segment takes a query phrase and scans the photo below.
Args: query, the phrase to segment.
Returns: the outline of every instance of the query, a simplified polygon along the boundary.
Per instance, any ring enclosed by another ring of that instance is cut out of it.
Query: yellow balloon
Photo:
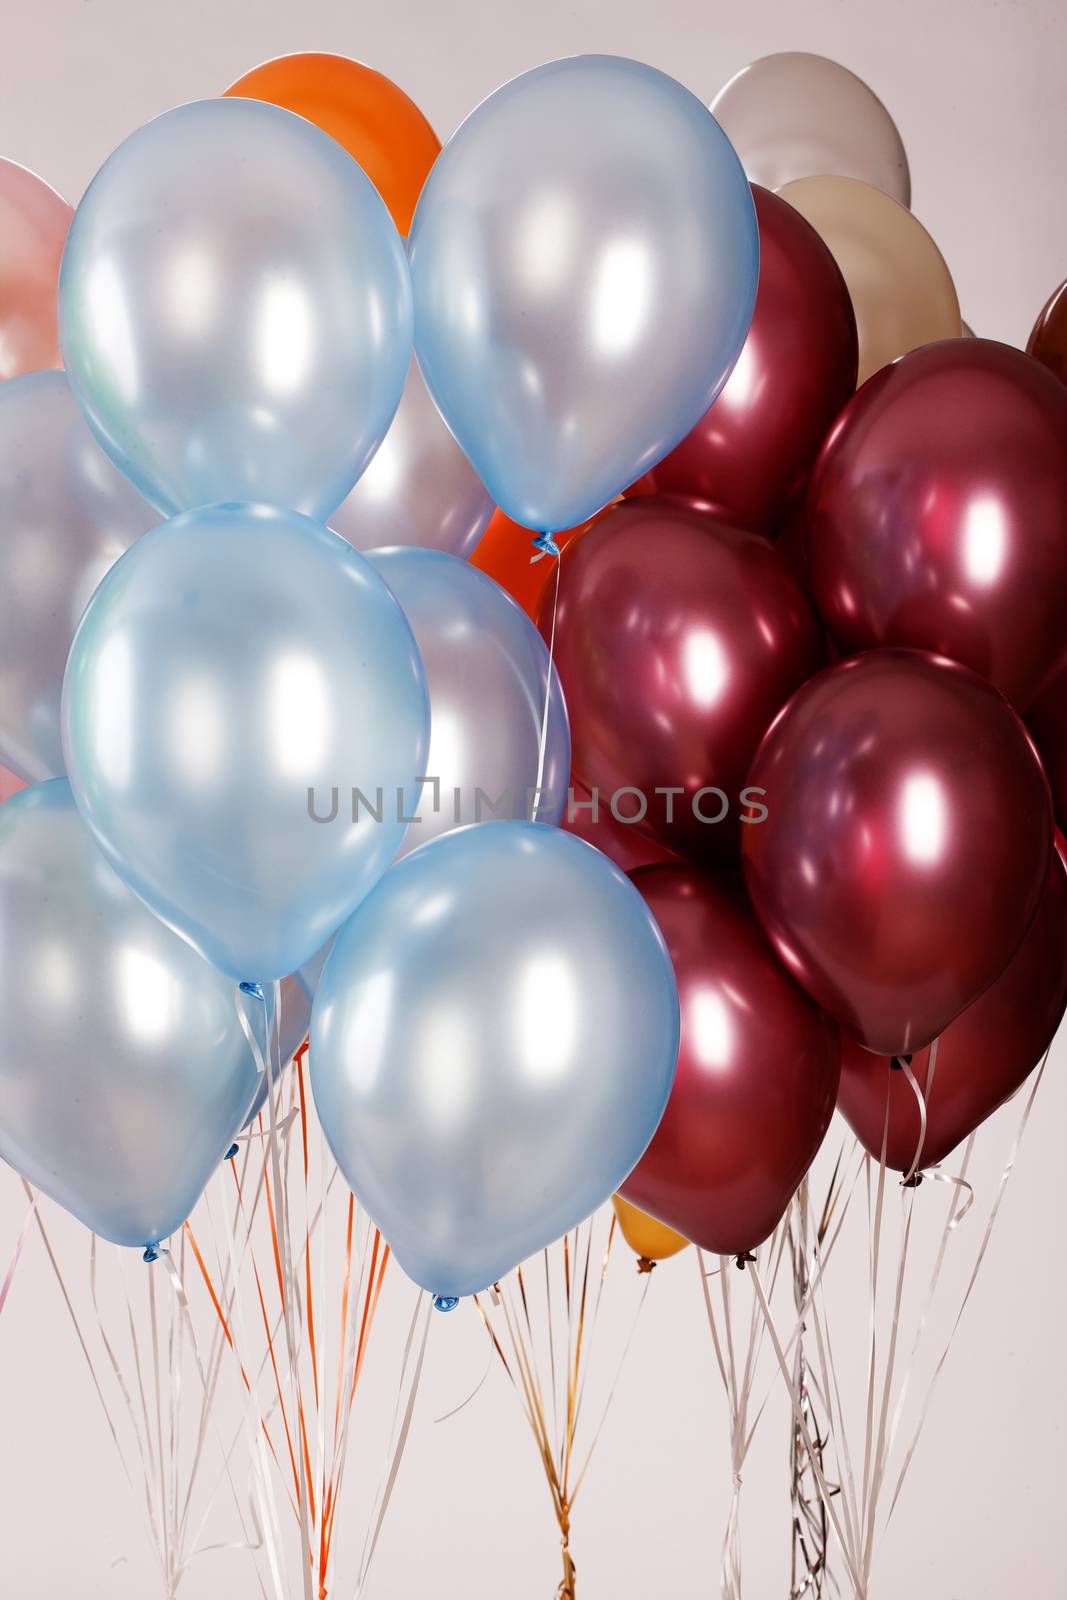
[[[923,344],[961,336],[962,324],[957,292],[945,261],[930,235],[907,208],[872,186],[855,179],[833,176],[804,178],[785,184],[776,192],[802,214],[823,239],[834,256],[850,291],[859,335],[859,383],[901,355]]]
[[[671,1257],[686,1247],[689,1241],[671,1228],[649,1216],[617,1194],[611,1199],[621,1231],[626,1241],[638,1257],[639,1271],[650,1271],[655,1262]]]

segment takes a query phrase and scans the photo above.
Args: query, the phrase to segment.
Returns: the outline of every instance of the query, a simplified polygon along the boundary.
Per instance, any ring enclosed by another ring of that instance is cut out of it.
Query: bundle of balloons
[[[408,1272],[445,1307],[489,1285],[613,1196],[644,1257],[695,1243],[741,1260],[775,1228],[839,1105],[867,1149],[909,1176],[939,1160],[1019,1085],[1046,1049],[1067,1002],[1067,881],[1049,793],[1067,822],[1067,292],[1040,317],[1028,353],[965,335],[949,269],[909,205],[908,162],[889,114],[858,78],[822,58],[791,53],[756,63],[707,105],[659,70],[608,55],[559,60],[516,77],[477,108],[443,149],[407,95],[365,66],[322,54],[267,63],[220,96],[168,110],[112,153],[74,212],[24,169],[0,163],[0,759],[26,785],[0,813],[0,1155],[99,1234],[151,1254],[179,1225],[308,1028],[315,1107],[341,1172]]]

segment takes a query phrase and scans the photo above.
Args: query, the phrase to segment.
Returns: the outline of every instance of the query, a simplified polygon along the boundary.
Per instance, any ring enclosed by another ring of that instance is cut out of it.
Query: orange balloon
[[[668,1259],[685,1248],[689,1242],[684,1236],[643,1212],[618,1194],[611,1198],[620,1228],[627,1243],[637,1256],[639,1271],[648,1272],[657,1261]]]
[[[6,159],[0,159],[0,381],[34,370],[57,368],[62,365],[57,332],[57,285],[59,266],[73,209],[41,179],[27,169]]]
[[[317,125],[341,144],[365,171],[389,209],[399,231],[406,236],[421,189],[441,147],[432,127],[412,100],[386,76],[356,61],[326,52],[285,55],[254,68],[225,90],[226,95],[261,100],[292,111]]]
[[[497,508],[470,559],[470,564],[488,574],[510,594],[536,623],[541,601],[555,568],[555,558],[545,556],[534,562],[533,533],[527,528],[514,522]],[[570,541],[599,519],[601,512],[587,523],[555,534],[555,540],[561,552]]]

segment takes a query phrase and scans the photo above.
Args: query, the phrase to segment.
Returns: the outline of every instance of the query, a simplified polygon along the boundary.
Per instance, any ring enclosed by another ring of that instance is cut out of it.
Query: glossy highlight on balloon
[[[976,339],[942,342],[908,354],[865,386],[839,417],[813,473],[804,519],[809,572],[821,615],[842,653],[888,645],[914,646],[950,656],[988,678],[1021,710],[1026,708],[1064,648],[1067,607],[1067,389],[1033,360],[1003,343]]]
[[[59,701],[66,661],[78,622],[99,581],[136,539],[159,521],[158,514],[107,459],[89,430],[62,371],[44,371],[9,379],[0,386],[0,761],[32,783],[63,775]]]
[[[116,870],[159,915],[234,980],[286,977],[314,955],[385,870],[403,840],[428,748],[429,710],[423,668],[411,629],[391,592],[367,561],[336,534],[293,513],[257,506],[221,506],[188,513],[147,534],[107,575],[86,612],[72,645],[63,694],[63,741],[68,773],[77,802]]]
[[[844,1043],[839,1107],[867,1151],[880,1160],[884,1138],[887,1166],[908,1173],[917,1157],[921,1168],[939,1163],[1020,1087],[1048,1050],[1067,1006],[1067,876],[1060,853],[1054,850],[1043,895],[1028,933],[1004,972],[982,996],[959,1015],[939,1037],[934,1060],[929,1046],[906,1060],[924,1098],[927,1122],[924,1136],[915,1092],[897,1059],[873,1055],[847,1039]]]
[[[621,815],[641,818],[634,827],[670,851],[701,861],[736,861],[749,765],[762,734],[793,691],[825,663],[823,637],[811,602],[794,572],[767,540],[722,514],[677,499],[649,496],[614,506],[561,556],[554,652],[570,716],[573,772],[587,791],[597,787],[605,807],[615,794]],[[543,604],[542,633],[551,632],[551,592]]]
[[[487,577],[453,555],[420,549],[395,548],[368,553],[368,560],[391,590],[411,626],[423,665],[430,702],[430,744],[418,802],[399,854],[405,854],[456,828],[501,817],[524,821],[536,811],[536,820],[558,825],[566,808],[570,761],[569,727],[562,688],[539,633],[517,604]],[[546,702],[548,710],[543,767],[538,790],[541,738]]]
[[[678,1000],[670,959],[653,918],[630,882],[597,851],[557,829],[538,824],[494,822],[439,837],[392,868],[339,934],[320,981],[311,1021],[311,1081],[320,1121],[344,1177],[389,1243],[406,1273],[433,1295],[460,1296],[480,1291],[573,1227],[611,1197],[646,1148],[668,1099],[678,1045]]]
[[[736,74],[716,96],[710,108],[737,151],[751,180],[774,190],[794,180],[823,175],[835,175],[858,179],[879,189],[905,206],[910,205],[910,175],[904,145],[889,112],[863,80],[835,60],[805,52],[781,52],[759,59]]]
[[[278,505],[324,520],[341,503],[385,436],[401,396],[412,354],[411,289],[403,243],[372,183],[336,143],[306,120],[258,100],[220,99],[190,103],[165,113],[126,139],[102,167],[76,210],[59,278],[61,341],[70,381],[102,446],[145,497],[167,515],[213,503],[254,501]]]
[[[363,169],[386,204],[401,235],[407,233],[418,196],[441,147],[432,127],[414,102],[391,79],[360,62],[332,53],[309,52],[285,55],[263,63],[241,77],[225,91],[226,95],[267,101],[304,117],[335,139]]]
[[[753,762],[748,782],[765,789],[766,820],[742,831],[745,878],[756,912],[783,962],[813,998],[865,1048],[884,1055],[920,1051],[995,981],[1018,949],[1037,909],[1047,874],[1052,832],[1048,787],[1035,751],[1014,711],[993,687],[964,667],[924,652],[895,649],[868,652],[827,669],[801,688],[770,727]]]
[[[742,1256],[771,1234],[820,1147],[835,1107],[839,1068],[838,1032],[782,967],[758,925],[741,884],[680,864],[645,867],[632,875],[666,940],[678,983],[681,1014],[679,1058],[671,1098],[651,1144],[621,1190],[625,1198],[713,1254]]]
[[[257,1089],[259,1073],[236,1014],[233,984],[149,911],[111,869],[74,805],[68,784],[61,780],[33,786],[3,804],[0,842],[0,1156],[97,1234],[123,1246],[152,1246],[179,1230],[240,1127]]]
[[[808,473],[832,421],[856,388],[857,329],[848,290],[832,255],[813,228],[789,204],[757,185],[753,185],[760,249],[760,276],[752,323],[741,354],[721,393],[687,437],[628,492],[632,494],[664,493],[696,496],[729,509],[745,524],[775,536],[803,493]]]
[[[349,494],[329,519],[329,525],[357,549],[365,552],[395,545],[428,547],[465,559],[473,553],[494,511],[492,501],[438,412],[413,361],[400,403],[383,443]]]
[[[806,218],[831,250],[848,288],[857,322],[859,351],[858,382],[862,385],[874,373],[911,350],[934,341],[961,338],[962,324],[957,294],[949,269],[932,237],[908,209],[878,189],[849,177],[811,177],[783,186],[779,195]]]
[[[423,190],[409,236],[418,360],[432,396],[495,503],[524,527],[555,532],[588,519],[683,438],[719,391],[742,347],[750,323],[758,273],[758,242],[751,193],[733,149],[705,107],[675,80],[643,64],[613,56],[587,55],[556,61],[522,74],[496,91],[467,118],[443,150]]]

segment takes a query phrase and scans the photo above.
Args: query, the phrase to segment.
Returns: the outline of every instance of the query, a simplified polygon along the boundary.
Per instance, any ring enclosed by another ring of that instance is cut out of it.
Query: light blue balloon
[[[29,787],[3,804],[0,817],[0,1156],[100,1235],[121,1245],[145,1247],[179,1230],[244,1119],[261,1077],[237,1016],[234,985],[159,921],[115,874],[84,825],[64,779]]]
[[[751,319],[758,276],[758,233],[750,188],[732,147],[705,106],[676,81],[651,67],[615,56],[578,56],[545,65],[513,79],[484,101],[453,135],[427,178],[412,224],[409,247],[414,292],[416,353],[429,390],[495,503],[522,525],[552,532],[583,522],[683,439],[711,404],[741,351]]]
[[[322,975],[311,1018],[311,1079],[318,1114],[339,1168],[411,1277],[434,1295],[457,1296],[479,1291],[581,1221],[614,1192],[637,1163],[657,1127],[671,1088],[678,1044],[679,1010],[673,969],[661,935],[644,901],[623,873],[591,846],[561,830],[537,824],[497,822],[444,835],[395,865],[340,932]]]
[[[541,636],[524,611],[495,581],[455,556],[430,549],[397,547],[368,553],[368,559],[396,596],[413,630],[426,673],[431,709],[431,732],[426,774],[416,814],[400,849],[404,854],[459,826],[500,818],[526,821],[537,803],[537,820],[558,825],[566,807],[570,770],[570,734],[562,686]],[[547,702],[543,768],[538,785],[541,740]]]
[[[402,240],[370,180],[342,148],[313,124],[273,105],[235,97],[183,104],[126,138],[93,180],[73,219],[60,274],[60,336],[69,378],[103,447],[141,492],[167,515],[220,501],[260,501],[296,509],[323,520],[340,505],[385,435],[403,390],[413,347],[410,280]]]
[[[429,718],[425,676],[412,632],[392,594],[367,561],[340,537],[294,513],[256,506],[219,506],[185,514],[147,535],[112,568],[90,603],[73,642],[63,690],[63,741],[68,773],[77,802],[115,868],[154,911],[232,978],[262,982],[288,975],[313,956],[384,872],[403,838],[425,767]]]

